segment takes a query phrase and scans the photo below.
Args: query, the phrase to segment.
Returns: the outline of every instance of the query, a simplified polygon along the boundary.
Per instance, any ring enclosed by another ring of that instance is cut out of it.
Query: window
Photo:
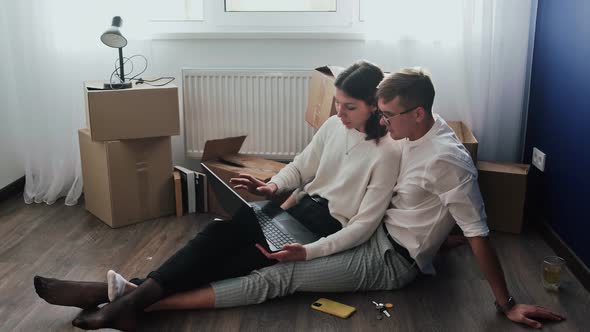
[[[225,11],[228,12],[335,12],[337,9],[336,0],[225,0]]]
[[[166,38],[185,37],[189,34],[206,38],[212,34],[219,36],[219,33],[236,34],[251,33],[262,37],[266,33],[272,33],[274,37],[278,33],[304,34],[309,33],[350,33],[358,21],[358,5],[360,0],[186,0],[150,0],[152,12],[150,16],[150,27],[152,33]]]

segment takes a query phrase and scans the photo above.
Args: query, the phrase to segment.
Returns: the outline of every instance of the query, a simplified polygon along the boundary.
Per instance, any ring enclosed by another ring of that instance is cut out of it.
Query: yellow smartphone
[[[342,318],[347,318],[357,310],[353,307],[331,300],[325,298],[321,298],[311,304],[311,308],[317,310]]]

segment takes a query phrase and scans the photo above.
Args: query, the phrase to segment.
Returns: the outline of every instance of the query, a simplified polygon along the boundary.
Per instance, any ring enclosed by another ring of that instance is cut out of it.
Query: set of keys
[[[374,301],[371,302],[374,304],[377,311],[377,316],[376,316],[378,320],[382,320],[383,318],[383,313],[387,318],[391,317],[390,313],[387,310],[387,308],[392,308],[393,306],[393,304],[389,303],[382,304],[384,303],[378,303]]]

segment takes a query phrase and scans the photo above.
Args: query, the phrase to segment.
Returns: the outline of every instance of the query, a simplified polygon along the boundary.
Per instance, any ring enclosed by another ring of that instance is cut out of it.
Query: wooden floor
[[[104,281],[107,269],[113,268],[126,276],[143,276],[154,268],[201,229],[211,219],[206,215],[192,215],[181,218],[168,217],[114,230],[105,225],[86,211],[82,205],[71,207],[64,206],[62,200],[51,206],[43,204],[26,205],[19,196],[0,203],[0,331],[75,331],[70,322],[78,313],[79,309],[51,305],[38,298],[33,288],[33,275],[89,281]],[[495,313],[492,293],[479,270],[468,246],[463,246],[440,254],[435,262],[438,272],[437,277],[422,277],[402,291],[391,291],[332,294],[298,294],[259,305],[231,309],[153,313],[141,324],[141,331],[317,331],[369,330],[410,331],[522,331],[529,329],[509,322],[502,316]],[[493,234],[492,239],[502,261],[512,295],[520,302],[534,302],[554,309],[567,316],[567,321],[557,324],[546,324],[543,331],[588,331],[586,320],[590,317],[590,295],[570,273],[566,273],[563,289],[558,294],[546,292],[540,284],[540,265],[542,258],[553,253],[537,234],[530,232],[522,235]],[[356,307],[358,312],[346,321],[310,309],[310,304],[321,295]],[[371,300],[393,303],[392,317],[377,321]]]

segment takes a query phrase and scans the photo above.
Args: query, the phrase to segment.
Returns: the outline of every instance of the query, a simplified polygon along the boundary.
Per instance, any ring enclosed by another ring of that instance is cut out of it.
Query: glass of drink
[[[548,256],[544,258],[542,267],[542,271],[543,277],[542,279],[544,288],[551,291],[557,291],[560,286],[562,270],[565,265],[565,262],[563,258],[556,256]]]

